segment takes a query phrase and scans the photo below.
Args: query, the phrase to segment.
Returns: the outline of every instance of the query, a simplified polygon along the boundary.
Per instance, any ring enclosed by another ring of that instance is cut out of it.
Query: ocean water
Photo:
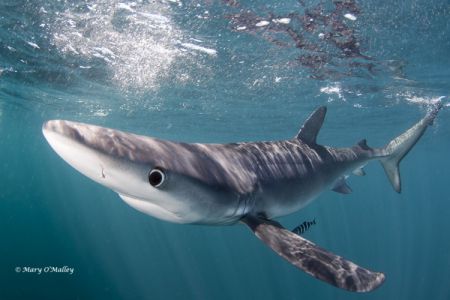
[[[372,1],[260,1],[102,0],[82,1],[0,0],[0,299],[443,299],[450,299],[450,217],[449,184],[450,114],[448,109],[450,84],[450,3],[442,0]],[[53,152],[40,132],[43,122],[50,119],[65,119],[95,124],[176,141],[217,143],[285,139],[294,136],[309,113],[320,105],[328,105],[328,116],[318,138],[321,145],[350,146],[365,137],[371,146],[381,146],[419,120],[436,100],[445,104],[436,121],[401,164],[403,193],[394,193],[379,164],[373,161],[365,168],[367,176],[348,178],[354,193],[344,196],[328,190],[305,209],[278,220],[289,229],[315,217],[317,224],[303,235],[316,243],[363,266],[386,274],[386,281],[379,289],[367,294],[357,294],[337,289],[306,275],[276,255],[241,225],[221,227],[172,224],[149,217],[129,207],[114,193],[79,174]],[[66,268],[66,272],[43,272],[46,267]],[[23,271],[27,267],[44,269],[41,274]]]

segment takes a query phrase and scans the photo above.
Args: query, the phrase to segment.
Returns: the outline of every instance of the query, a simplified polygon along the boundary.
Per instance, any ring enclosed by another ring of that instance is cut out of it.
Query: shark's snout
[[[64,135],[64,127],[66,126],[64,121],[58,120],[52,120],[45,122],[42,127],[42,131],[44,136],[53,148],[52,142],[54,139],[56,135]]]
[[[46,122],[45,122],[42,127],[42,130],[44,134],[45,135],[51,132],[63,134],[64,132],[64,127],[67,127],[66,122],[67,121],[57,120],[50,120]]]
[[[52,142],[60,141],[59,139],[63,138],[89,146],[95,146],[97,140],[98,142],[98,136],[96,133],[100,127],[79,123],[62,120],[51,120],[44,123],[42,129],[44,135],[53,148]]]
[[[133,144],[139,144],[140,138],[134,135],[108,128],[63,120],[52,120],[44,123],[42,129],[45,138],[56,153],[71,166],[84,175],[97,182],[119,193],[129,195],[137,196],[133,191],[140,191],[142,182],[144,182],[144,187],[147,188],[151,185],[146,183],[148,171],[150,167],[145,162],[140,165],[136,164],[137,160],[142,162],[144,155],[138,155],[139,151]]]
[[[71,165],[87,176],[85,168],[86,163],[82,161],[88,161],[91,163],[98,160],[93,150],[92,144],[90,144],[87,138],[89,135],[89,127],[83,124],[60,120],[52,120],[44,123],[42,128],[43,134],[46,139],[55,152]],[[83,164],[83,169],[79,169]]]
[[[43,134],[46,139],[55,152],[68,163],[77,170],[86,176],[106,186],[113,187],[107,175],[112,173],[111,162],[105,154],[108,142],[101,133],[101,127],[61,120],[52,120],[44,123],[42,127]]]

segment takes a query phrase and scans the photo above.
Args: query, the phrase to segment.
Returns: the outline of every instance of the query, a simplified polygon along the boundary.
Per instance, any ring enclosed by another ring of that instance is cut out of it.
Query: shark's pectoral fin
[[[346,290],[358,292],[365,292],[373,290],[382,284],[385,278],[384,274],[370,271],[325,250],[317,246],[313,243],[284,228],[277,222],[252,216],[247,216],[241,220],[251,228],[255,235],[270,247],[278,254],[295,266],[316,278],[335,286]]]

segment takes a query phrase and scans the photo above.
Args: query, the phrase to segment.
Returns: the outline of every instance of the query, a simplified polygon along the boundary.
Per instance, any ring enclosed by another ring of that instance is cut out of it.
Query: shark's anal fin
[[[282,257],[298,268],[316,278],[343,289],[356,292],[367,292],[376,288],[382,284],[385,278],[384,274],[367,270],[341,257],[331,253],[317,246],[313,243],[282,227],[280,224],[274,221],[252,216],[246,216],[242,220],[255,234],[260,239]]]
[[[341,177],[335,184],[335,185],[332,190],[338,193],[344,194],[348,194],[352,193],[352,189],[351,188],[347,183],[345,177]]]

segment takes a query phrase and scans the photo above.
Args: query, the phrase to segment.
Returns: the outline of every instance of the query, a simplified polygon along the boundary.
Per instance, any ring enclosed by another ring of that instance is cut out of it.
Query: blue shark
[[[425,117],[381,148],[371,148],[364,139],[352,147],[338,148],[317,144],[317,137],[324,121],[327,110],[324,106],[317,108],[306,120],[296,136],[288,140],[264,142],[250,142],[219,144],[185,143],[159,139],[92,125],[62,120],[51,120],[43,124],[43,134],[54,151],[74,168],[91,179],[114,191],[130,206],[146,214],[166,221],[188,224],[219,225],[246,224],[257,237],[283,258],[306,273],[335,286],[349,291],[362,292],[370,291],[381,285],[385,278],[384,273],[371,271],[324,249],[285,228],[273,219],[299,211],[325,191],[330,189],[345,194],[352,192],[345,179],[351,174],[364,175],[363,167],[372,160],[378,160],[383,167],[395,191],[401,192],[399,163],[417,142],[435,118],[442,105],[436,105]]]

